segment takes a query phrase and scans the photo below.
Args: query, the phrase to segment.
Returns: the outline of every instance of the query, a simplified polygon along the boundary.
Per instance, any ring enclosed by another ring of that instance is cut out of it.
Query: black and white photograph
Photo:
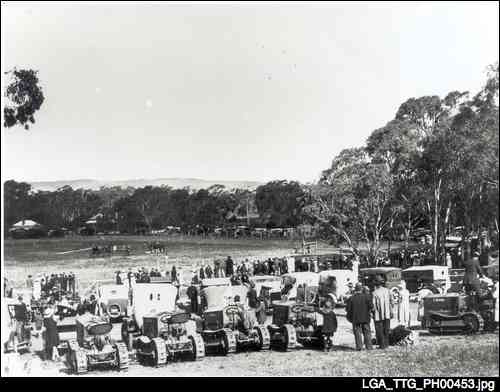
[[[495,390],[499,367],[499,1],[311,1],[143,1],[1,1],[2,134],[1,139],[2,217],[1,378],[61,377],[134,378],[328,378],[332,383],[353,378],[353,389]]]

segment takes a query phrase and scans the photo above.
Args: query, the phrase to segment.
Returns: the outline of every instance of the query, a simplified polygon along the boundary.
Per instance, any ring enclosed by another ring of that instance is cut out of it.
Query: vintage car
[[[109,335],[112,328],[112,324],[102,318],[86,314],[77,318],[76,323],[77,340],[71,339],[68,344],[67,360],[73,372],[78,374],[86,372],[90,368],[106,365],[114,367],[121,370],[128,368],[129,360],[129,354],[126,345],[121,342],[115,342]]]
[[[423,329],[428,329],[430,333],[460,332],[465,333],[476,333],[482,331],[493,331],[497,328],[494,319],[494,300],[491,295],[491,293],[481,296],[476,307],[472,306],[471,297],[463,294],[455,293],[450,293],[446,294],[435,294],[427,295],[423,300],[423,306],[424,310],[421,322]]]
[[[110,321],[114,323],[117,322],[121,323],[123,318],[128,315],[129,299],[129,288],[125,285],[103,285],[98,287],[98,296],[99,310],[101,315],[105,315],[109,317]]]
[[[265,350],[269,348],[269,334],[266,328],[261,325],[245,325],[244,320],[248,318],[247,297],[248,289],[245,285],[231,286],[229,281],[225,281],[220,279],[205,279],[202,283],[202,329],[201,333],[204,341],[207,352],[220,353],[226,355],[244,349]],[[238,305],[234,300],[237,295],[241,299]]]
[[[449,269],[447,266],[433,265],[426,265],[424,266],[413,266],[402,271],[402,278],[406,283],[406,287],[411,294],[416,294],[419,289],[419,282],[423,282],[423,287],[431,290],[434,294],[445,293],[451,288],[451,282],[449,273]]]
[[[355,285],[356,281],[356,275],[353,270],[347,269],[336,269],[334,270],[325,270],[320,272],[319,282],[320,286],[328,286],[328,278],[335,277],[336,283],[336,289],[334,293],[337,298],[337,305],[345,305],[346,301],[351,294],[351,290],[349,284]]]
[[[281,300],[281,284],[282,280],[281,277],[272,275],[255,275],[257,276],[252,276],[248,279],[255,284],[255,289],[258,295],[264,299],[265,306],[268,313],[272,313],[273,302]]]
[[[121,330],[122,338],[129,348],[134,350],[140,363],[151,362],[155,367],[165,364],[170,360],[185,356],[192,360],[202,359],[205,354],[203,340],[196,330],[196,323],[188,313],[178,311],[176,305],[179,290],[176,286],[166,283],[138,283],[133,289],[133,296],[132,315],[123,319]]]
[[[373,281],[376,276],[381,276],[385,283],[385,287],[393,291],[400,284],[402,279],[401,274],[401,269],[394,267],[371,267],[369,268],[363,268],[359,270],[359,279],[363,284],[367,286],[371,289],[373,289]]]

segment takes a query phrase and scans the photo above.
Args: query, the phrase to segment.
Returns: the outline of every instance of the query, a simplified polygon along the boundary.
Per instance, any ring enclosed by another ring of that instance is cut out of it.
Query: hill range
[[[194,189],[205,189],[216,184],[222,185],[229,189],[237,188],[246,189],[246,188],[253,189],[264,183],[252,181],[218,181],[190,178],[163,178],[159,179],[142,179],[120,180],[103,180],[85,179],[49,181],[29,182],[32,186],[33,190],[54,191],[59,188],[67,185],[75,189],[80,189],[78,188],[97,190],[102,187],[106,187],[119,186],[123,188],[129,187],[138,188],[148,186],[160,186],[164,185],[169,186],[175,189],[181,189],[187,187]]]

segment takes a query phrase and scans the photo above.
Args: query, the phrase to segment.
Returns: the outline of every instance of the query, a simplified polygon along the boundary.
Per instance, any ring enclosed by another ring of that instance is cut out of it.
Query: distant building
[[[9,230],[9,234],[15,239],[22,238],[37,238],[44,237],[48,234],[44,226],[32,220],[24,219],[14,224]]]

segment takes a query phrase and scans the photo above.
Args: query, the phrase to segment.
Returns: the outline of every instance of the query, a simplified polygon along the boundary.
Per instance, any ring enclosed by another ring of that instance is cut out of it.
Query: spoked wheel
[[[236,338],[232,330],[225,328],[222,333],[222,351],[223,355],[227,355],[227,354],[236,352]]]
[[[481,327],[480,323],[481,324],[479,319],[477,315],[473,313],[467,313],[462,316],[462,320],[464,324],[464,329],[465,333],[470,334],[474,334],[478,333]]]
[[[152,356],[153,364],[153,365],[157,367],[163,365],[167,363],[167,348],[164,340],[160,338],[155,338],[153,339],[152,340],[152,350],[153,358]]]
[[[261,325],[254,327],[254,329],[257,333],[258,337],[258,344],[257,349],[260,350],[268,350],[270,347],[270,334],[267,328]]]
[[[297,340],[295,328],[290,324],[285,324],[282,328],[283,340],[282,349],[286,351],[287,350],[294,349],[296,346]]]
[[[128,369],[129,363],[129,354],[127,348],[127,346],[123,343],[116,343],[115,347],[117,358],[117,365],[120,370],[127,369]]]
[[[190,340],[192,344],[192,348],[191,359],[194,361],[198,360],[204,357],[205,355],[205,347],[204,342],[201,335],[197,333],[195,335],[189,336],[189,340]]]

